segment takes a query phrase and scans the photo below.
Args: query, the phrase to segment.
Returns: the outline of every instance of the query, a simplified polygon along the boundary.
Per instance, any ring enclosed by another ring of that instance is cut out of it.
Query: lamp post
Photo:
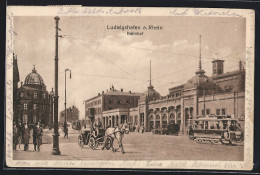
[[[70,80],[71,78],[71,70],[67,69],[65,69],[65,104],[64,102],[65,108],[65,118],[64,123],[68,122],[67,121],[67,116],[66,103],[66,72],[68,72],[69,70],[70,74]]]
[[[50,121],[49,126],[50,124],[50,129],[54,128],[53,127],[53,102],[54,104],[53,99],[54,96],[53,87],[52,90],[49,95],[50,95]]]
[[[53,148],[51,154],[54,155],[59,155],[61,154],[59,148],[59,141],[58,124],[58,36],[58,31],[59,27],[58,26],[60,18],[57,16],[55,17],[54,17],[56,25],[56,33],[55,40],[56,38],[55,47],[55,86],[54,103],[54,126],[53,143]]]

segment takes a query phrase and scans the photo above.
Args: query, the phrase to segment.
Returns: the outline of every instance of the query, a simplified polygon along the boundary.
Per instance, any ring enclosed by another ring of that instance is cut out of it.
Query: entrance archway
[[[169,122],[170,124],[175,123],[175,117],[174,113],[171,113],[169,118]]]
[[[155,124],[155,128],[161,127],[160,126],[160,116],[158,115],[156,115]]]
[[[154,125],[154,116],[152,114],[149,118],[149,126],[148,131],[151,131],[153,129]]]
[[[162,117],[162,126],[164,129],[167,125],[167,115],[165,113]]]

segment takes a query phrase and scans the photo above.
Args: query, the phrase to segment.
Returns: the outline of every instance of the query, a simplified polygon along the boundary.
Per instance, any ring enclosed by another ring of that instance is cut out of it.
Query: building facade
[[[116,90],[112,84],[112,86],[109,91],[108,89],[106,92],[98,93],[98,95],[92,98],[85,101],[85,118],[89,118],[92,123],[97,119],[99,118],[102,122],[102,126],[106,128],[106,127],[111,126],[113,127],[126,121],[128,121],[129,111],[129,109],[133,108],[138,106],[138,101],[140,97],[143,94],[139,93],[134,93],[130,91],[128,92],[124,92],[123,89],[119,90]]]
[[[52,93],[49,94],[44,83],[43,79],[34,67],[31,73],[30,72],[26,77],[23,85],[23,81],[18,89],[18,87],[13,89],[14,95],[14,123],[26,123],[29,125],[33,125],[39,122],[46,127],[53,128],[53,113]],[[13,79],[18,83],[19,79],[16,79],[19,74],[17,62],[17,56],[15,65],[16,69],[14,76],[17,76]]]
[[[239,62],[239,67],[237,71],[224,73],[224,60],[214,60],[212,63],[213,69],[212,76],[207,76],[201,66],[201,61],[199,65],[199,69],[195,72],[195,76],[189,79],[186,83],[169,89],[168,95],[162,96],[155,90],[150,81],[150,84],[144,93],[136,93],[139,95],[134,98],[138,101],[136,102],[130,101],[126,102],[126,99],[131,99],[130,93],[122,98],[119,93],[114,93],[113,98],[102,94],[91,99],[85,101],[86,109],[86,117],[100,118],[105,127],[110,126],[114,127],[123,122],[127,122],[131,125],[143,126],[146,131],[150,131],[154,128],[159,127],[163,127],[170,123],[178,123],[180,126],[180,131],[186,133],[188,125],[188,119],[194,118],[198,116],[215,115],[229,115],[236,119],[238,119],[242,127],[244,126],[245,104],[245,70],[243,67],[242,62]],[[98,113],[88,113],[90,107],[96,107],[101,108]],[[124,102],[125,107],[120,103],[116,103],[120,97]],[[100,103],[96,103],[92,106],[91,105],[94,100],[100,101]],[[109,91],[109,93],[113,93],[113,91]]]
[[[72,122],[79,120],[79,111],[77,107],[73,105],[72,107],[67,108],[67,116],[66,121],[70,123],[74,123]],[[60,112],[60,117],[59,121],[63,123],[65,120],[65,110],[64,110]]]

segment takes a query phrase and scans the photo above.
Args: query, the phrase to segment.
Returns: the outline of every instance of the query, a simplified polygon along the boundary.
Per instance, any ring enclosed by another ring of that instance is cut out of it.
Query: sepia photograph
[[[38,7],[34,9],[27,7],[10,7],[7,16],[7,27],[6,82],[7,89],[6,144],[6,158],[10,167],[46,167],[115,168],[220,169],[251,170],[253,165],[253,129],[254,45],[254,11],[230,9],[154,8],[86,7]]]

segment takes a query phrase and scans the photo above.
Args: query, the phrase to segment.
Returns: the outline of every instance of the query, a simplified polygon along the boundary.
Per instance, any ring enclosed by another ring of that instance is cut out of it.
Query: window
[[[203,115],[205,115],[205,111],[203,109],[201,113]]]
[[[226,115],[226,109],[224,108],[222,108],[222,115]]]
[[[43,105],[43,109],[45,109],[45,105]]]
[[[26,107],[28,106],[27,103],[24,103],[24,110],[25,110],[29,109]]]
[[[207,109],[206,112],[207,115],[211,114],[210,113],[210,109]]]
[[[33,115],[33,123],[36,123],[36,115]]]
[[[37,105],[35,104],[33,104],[33,109],[36,110],[37,109]]]
[[[109,99],[109,104],[111,104],[112,103],[112,99]]]
[[[129,104],[129,100],[126,100],[126,104]]]
[[[37,93],[35,91],[34,96],[34,98],[37,98]]]
[[[109,110],[112,110],[112,107],[109,107]]]
[[[119,99],[118,102],[119,105],[121,103]]]
[[[43,94],[43,99],[45,99],[46,98],[46,94]]]
[[[25,95],[22,93],[20,93],[20,97],[23,97]]]
[[[220,115],[220,109],[216,109],[216,115]]]
[[[217,71],[215,70],[217,70],[216,65],[217,64],[213,64],[213,74],[216,74]]]
[[[27,115],[23,115],[23,123],[27,123],[28,121],[28,116]]]
[[[222,69],[218,69],[218,74],[222,74]]]

